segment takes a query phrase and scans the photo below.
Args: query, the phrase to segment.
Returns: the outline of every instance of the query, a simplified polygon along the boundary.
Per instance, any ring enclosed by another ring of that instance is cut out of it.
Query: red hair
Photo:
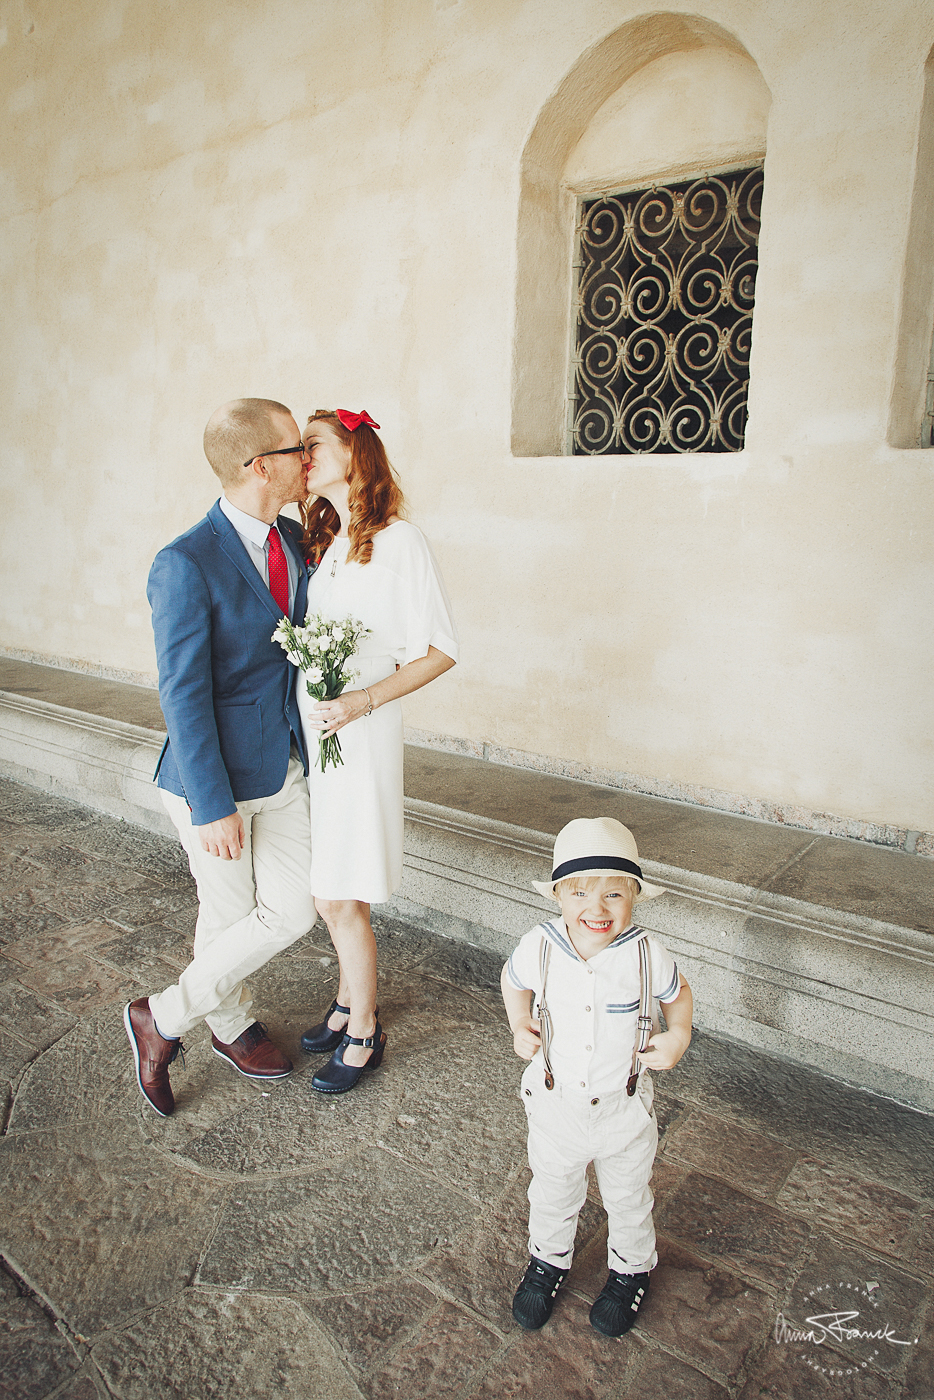
[[[362,422],[352,433],[340,422],[335,411],[317,410],[307,422],[325,421],[350,453],[348,476],[350,513],[348,562],[368,563],[371,557],[374,537],[392,518],[403,514],[405,506],[402,490],[379,437],[372,427]],[[303,544],[307,558],[317,563],[340,530],[340,518],[335,508],[323,497],[312,496],[307,502],[300,502],[299,509],[304,529]]]

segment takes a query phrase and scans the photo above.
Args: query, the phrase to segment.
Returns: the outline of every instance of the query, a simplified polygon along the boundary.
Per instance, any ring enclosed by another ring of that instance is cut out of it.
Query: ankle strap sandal
[[[345,1033],[345,1026],[335,1031],[328,1024],[330,1016],[336,1012],[349,1017],[350,1008],[340,1004],[334,999],[331,1003],[321,1022],[304,1032],[301,1038],[302,1050],[310,1054],[331,1053],[339,1046]]]
[[[321,1092],[334,1094],[344,1092],[354,1087],[364,1073],[378,1068],[382,1061],[387,1039],[386,1035],[377,1019],[374,1031],[369,1037],[354,1037],[344,1033],[339,1045],[327,1063],[312,1079],[312,1087]],[[371,1053],[363,1067],[345,1064],[343,1057],[345,1049],[349,1046],[361,1046],[370,1049]]]

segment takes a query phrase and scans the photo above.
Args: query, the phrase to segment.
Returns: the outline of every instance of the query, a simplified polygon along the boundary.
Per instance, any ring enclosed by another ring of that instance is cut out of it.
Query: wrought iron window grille
[[[578,228],[576,333],[570,413],[571,452],[576,455],[739,451],[744,441],[763,176],[759,166],[629,192],[610,194],[582,201]]]

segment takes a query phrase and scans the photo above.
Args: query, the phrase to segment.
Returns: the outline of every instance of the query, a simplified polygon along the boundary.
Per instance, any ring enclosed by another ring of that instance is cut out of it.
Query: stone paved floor
[[[185,962],[196,909],[190,878],[174,844],[32,790],[0,782],[0,1252],[0,1397],[133,1398],[318,1397],[534,1397],[538,1400],[723,1400],[728,1397],[934,1397],[934,1120],[711,1037],[697,1037],[682,1065],[657,1081],[662,1146],[654,1173],[661,1260],[636,1330],[617,1342],[596,1335],[586,1312],[605,1275],[605,1231],[596,1193],[582,1214],[575,1265],[549,1325],[526,1335],[510,1319],[510,1297],[524,1265],[526,1175],[518,1077],[489,955],[387,920],[380,923],[382,1017],[391,1038],[384,1066],[346,1098],[315,1095],[297,1037],[333,993],[336,966],[321,928],[253,979],[261,1015],[298,1064],[292,1079],[265,1090],[239,1077],[211,1053],[203,1033],[189,1037],[188,1070],[173,1069],[178,1113],[163,1122],[140,1100],[120,1016],[123,1001],[171,981]],[[866,1340],[775,1341],[779,1318],[802,1330],[807,1317],[858,1313],[844,1325],[883,1334]]]

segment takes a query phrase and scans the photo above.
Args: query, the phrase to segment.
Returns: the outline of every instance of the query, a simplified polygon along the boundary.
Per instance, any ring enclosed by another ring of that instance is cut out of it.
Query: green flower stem
[[[329,701],[337,698],[342,692],[347,682],[340,672],[332,672],[327,674],[324,680],[314,684],[306,679],[306,687],[309,695],[319,701]],[[319,733],[319,764],[323,774],[329,762],[334,767],[344,764],[338,735]]]

